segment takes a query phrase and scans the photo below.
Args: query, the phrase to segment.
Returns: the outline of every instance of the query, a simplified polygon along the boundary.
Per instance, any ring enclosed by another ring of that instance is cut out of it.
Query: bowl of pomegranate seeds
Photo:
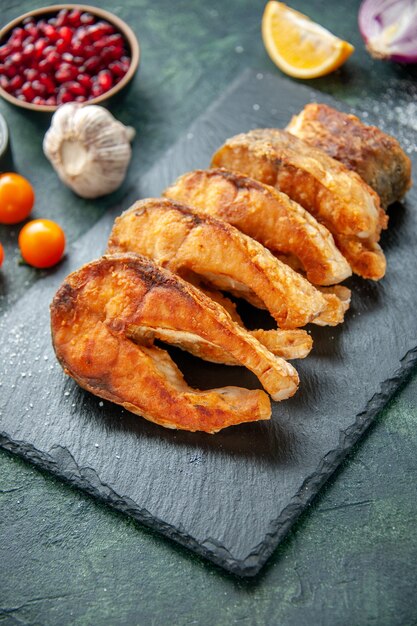
[[[140,54],[139,44],[133,32],[126,23],[114,15],[97,7],[65,4],[36,9],[15,19],[0,30],[0,95],[13,104],[27,109],[48,112],[54,112],[59,105],[69,102],[78,102],[92,104],[102,103],[121,91],[132,79],[138,67]]]

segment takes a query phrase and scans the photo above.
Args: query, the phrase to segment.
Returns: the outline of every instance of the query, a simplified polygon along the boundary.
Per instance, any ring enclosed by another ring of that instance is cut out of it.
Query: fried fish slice
[[[225,290],[245,299],[255,306],[268,309],[281,328],[292,329],[316,321],[323,314],[329,317],[329,300],[299,274],[278,260],[260,244],[225,222],[202,214],[170,200],[158,198],[140,201],[116,219],[108,243],[108,253],[129,251],[142,254],[190,280],[203,278],[210,284],[221,290]],[[336,324],[344,320],[341,306],[339,311],[332,310],[330,323]],[[337,297],[333,297],[337,306]]]
[[[327,315],[323,314],[317,322],[318,325],[326,326],[327,325],[335,325],[331,323],[335,315],[340,313],[339,312],[342,308],[343,314],[349,309],[351,300],[351,290],[342,285],[336,285],[329,287],[317,287],[328,301]]]
[[[221,167],[242,173],[279,189],[310,212],[331,231],[334,237],[336,244],[348,261],[354,272],[366,278],[377,280],[383,277],[386,267],[385,257],[378,243],[381,229],[386,227],[387,218],[380,205],[378,196],[359,176],[322,151],[307,144],[298,138],[285,131],[274,129],[258,129],[231,138],[213,155],[212,166]]]
[[[328,285],[340,282],[351,275],[351,267],[336,247],[331,233],[309,213],[285,194],[255,180],[224,169],[212,169],[210,170],[197,170],[183,175],[171,186],[165,190],[164,195],[174,200],[196,208],[206,214],[225,220],[258,241],[285,261],[284,255],[296,258],[306,274],[309,281],[318,285]]]
[[[56,294],[51,305],[51,323],[53,344],[58,359],[65,371],[84,388],[103,398],[122,405],[129,410],[165,427],[212,433],[230,425],[270,418],[270,401],[263,391],[229,387],[203,391],[192,389],[185,383],[181,373],[165,351],[154,346],[142,329],[163,334],[164,340],[175,345],[200,344],[212,345],[231,355],[234,360],[252,371],[275,401],[294,395],[299,382],[296,370],[284,360],[274,356],[254,338],[233,322],[225,310],[197,289],[169,271],[159,267],[150,260],[135,254],[104,256],[68,276]]]
[[[382,206],[386,207],[396,201],[401,200],[411,185],[411,161],[402,149],[397,139],[385,133],[376,127],[366,125],[356,116],[341,112],[325,104],[312,103],[307,105],[300,113],[292,118],[286,130],[309,144],[324,151],[329,155],[360,175],[365,182],[376,191],[380,198]]]
[[[288,360],[297,359],[303,359],[310,353],[313,346],[313,341],[311,336],[305,331],[299,329],[289,330],[281,330],[283,329],[273,330],[258,329],[249,332],[255,338],[271,352],[276,355]]]
[[[253,336],[272,353],[287,360],[296,359],[303,359],[310,353],[313,346],[313,341],[311,336],[305,331],[301,329],[288,330],[280,329],[272,329],[270,330],[259,329],[246,331]],[[244,325],[242,320],[237,312],[235,303],[220,292],[216,290],[205,288],[199,285],[206,295],[217,302],[224,307],[231,317],[233,321],[243,327]],[[204,359],[225,364],[234,365],[235,363],[228,358],[226,354],[217,353],[215,358],[206,355]]]

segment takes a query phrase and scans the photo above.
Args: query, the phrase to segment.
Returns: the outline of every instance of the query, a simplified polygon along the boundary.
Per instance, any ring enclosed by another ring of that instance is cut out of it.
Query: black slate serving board
[[[49,325],[49,304],[58,285],[69,272],[102,253],[114,217],[140,197],[156,195],[181,172],[208,166],[211,153],[230,135],[260,126],[285,126],[291,115],[312,100],[324,101],[346,110],[345,106],[324,95],[284,79],[247,71],[232,85],[228,92],[192,125],[186,134],[126,196],[122,205],[116,206],[75,244],[60,267],[41,280],[0,320],[0,445],[45,468],[238,575],[254,576],[319,489],[405,378],[417,359],[417,286],[415,281],[417,240],[417,199],[415,190],[411,190],[404,204],[390,208],[390,230],[384,234],[383,244],[388,260],[387,276],[378,284],[354,278],[347,282],[353,291],[352,306],[343,325],[336,328],[312,328],[315,344],[311,357],[295,363],[301,378],[301,387],[294,399],[273,406],[272,421],[230,428],[216,435],[169,431],[150,423],[80,389],[58,366],[51,347]],[[177,351],[172,352],[190,384],[202,388],[231,384],[253,387],[258,383],[245,369],[207,364]],[[391,132],[407,136],[408,145],[417,145],[412,130],[397,128]]]

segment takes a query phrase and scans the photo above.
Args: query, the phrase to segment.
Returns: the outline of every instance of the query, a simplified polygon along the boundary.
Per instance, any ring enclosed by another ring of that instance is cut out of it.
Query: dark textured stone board
[[[208,166],[210,154],[227,136],[259,126],[283,126],[308,100],[333,101],[329,98],[288,81],[248,71],[192,125],[189,131],[113,209],[73,245],[62,265],[37,283],[1,320],[0,375],[1,388],[0,445],[42,466],[238,575],[255,575],[293,523],[407,375],[416,360],[417,328],[417,290],[415,279],[417,236],[416,194],[412,189],[404,205],[392,206],[390,230],[384,234],[383,243],[388,259],[388,274],[380,284],[350,279],[353,292],[352,307],[343,326],[336,328],[311,328],[315,341],[314,354],[296,365],[301,377],[301,389],[292,400],[274,405],[272,421],[230,428],[214,436],[165,430],[83,391],[61,371],[52,352],[49,329],[49,303],[64,275],[102,253],[113,218],[137,198],[157,194],[178,175],[192,168]],[[214,366],[175,352],[188,381],[201,388],[229,384],[256,386],[256,379],[243,369]]]

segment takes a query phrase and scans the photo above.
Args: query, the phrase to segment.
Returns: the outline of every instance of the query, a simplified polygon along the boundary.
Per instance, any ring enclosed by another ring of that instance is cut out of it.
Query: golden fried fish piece
[[[191,281],[204,279],[209,284],[243,298],[255,306],[268,309],[281,328],[292,329],[320,319],[321,314],[329,318],[329,308],[333,309],[328,323],[337,324],[343,320],[342,305],[337,311],[338,299],[333,295],[334,303],[329,304],[328,296],[324,296],[302,276],[277,259],[260,244],[225,222],[203,214],[167,199],[158,198],[139,201],[116,219],[108,243],[108,253],[129,251],[144,255]]]
[[[309,144],[324,151],[330,156],[344,164],[348,168],[358,173],[362,178],[380,197],[382,206],[386,207],[396,201],[401,200],[411,185],[411,161],[402,149],[397,139],[385,133],[375,126],[369,126],[365,124],[355,115],[343,113],[325,104],[312,103],[306,105],[300,113],[292,118],[286,130]]]
[[[281,400],[294,395],[299,382],[297,372],[289,363],[273,355],[254,338],[233,322],[225,310],[195,287],[146,258],[133,254],[102,256],[67,277],[57,292],[51,305],[51,324],[53,345],[58,359],[65,371],[87,390],[165,427],[213,433],[227,426],[271,417],[269,398],[262,390],[251,390],[235,387],[227,387],[205,391],[193,390],[185,382],[181,373],[166,351],[153,345],[147,331],[163,338],[167,342],[187,349],[189,343],[211,345],[230,355],[235,361],[251,370],[274,399]]]
[[[305,331],[298,329],[291,330],[275,329],[268,330],[262,329],[259,329],[248,332],[253,336],[272,353],[287,360],[298,359],[303,359],[310,353],[313,346],[313,341],[311,336]]]
[[[274,354],[287,360],[298,359],[303,359],[310,353],[313,346],[313,342],[312,338],[305,330],[299,329],[289,330],[277,329],[266,330],[262,329],[251,330],[245,329],[270,351]],[[245,328],[242,320],[237,312],[235,303],[220,292],[216,290],[206,288],[199,284],[199,288],[209,297],[217,302],[224,307],[231,317],[234,322]],[[228,358],[226,354],[216,353],[217,358],[213,358],[213,354],[204,357],[205,359],[220,363],[232,365],[236,364]]]
[[[196,208],[201,212],[225,220],[246,234],[254,238],[285,262],[287,257],[295,257],[311,283],[318,285],[328,285],[340,282],[351,275],[351,267],[336,247],[332,234],[309,213],[285,194],[269,186],[239,174],[222,169],[195,170],[178,178],[176,182],[165,190],[164,195],[174,200]]]
[[[274,129],[258,129],[231,138],[214,154],[211,166],[234,170],[278,189],[300,204],[329,229],[333,236],[337,246],[348,261],[354,272],[366,278],[377,280],[383,277],[386,269],[386,260],[378,242],[381,229],[386,227],[387,217],[381,207],[378,196],[359,176],[321,150],[310,146],[298,138],[285,131]]]

